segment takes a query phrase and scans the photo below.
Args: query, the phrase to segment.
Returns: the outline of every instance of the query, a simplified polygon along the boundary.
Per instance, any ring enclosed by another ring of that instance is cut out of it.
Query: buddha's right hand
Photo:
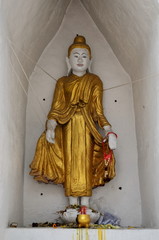
[[[47,120],[47,127],[46,136],[46,140],[50,143],[54,143],[55,141],[54,142],[55,134],[55,129],[57,124],[55,120]]]

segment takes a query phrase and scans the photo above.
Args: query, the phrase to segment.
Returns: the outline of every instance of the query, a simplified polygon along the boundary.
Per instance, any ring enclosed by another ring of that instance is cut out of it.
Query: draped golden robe
[[[96,128],[97,123],[102,128],[103,126],[110,125],[103,113],[102,100],[103,88],[102,81],[95,74],[86,73],[84,76],[80,77],[73,74],[69,76],[64,76],[57,81],[51,109],[48,115],[48,119],[52,119],[56,120],[58,124],[55,130],[55,144],[49,143],[46,139],[46,133],[44,132],[41,136],[38,142],[34,158],[30,166],[31,170],[30,175],[34,176],[34,179],[46,183],[53,182],[57,184],[63,184],[65,189],[65,196],[92,196],[92,188],[103,185],[115,176],[114,164],[115,165],[114,155],[112,155],[112,159],[107,167],[105,167],[103,159],[102,138]],[[105,147],[106,152],[109,152],[108,142],[106,142]]]

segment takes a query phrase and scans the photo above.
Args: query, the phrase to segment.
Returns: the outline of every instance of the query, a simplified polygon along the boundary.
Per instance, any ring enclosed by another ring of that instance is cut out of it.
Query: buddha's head
[[[89,45],[86,44],[86,41],[84,37],[82,36],[76,36],[72,45],[69,47],[68,51],[67,64],[70,72],[70,68],[72,72],[77,75],[80,76],[84,75],[88,69],[90,65],[91,61],[91,50],[89,46]]]

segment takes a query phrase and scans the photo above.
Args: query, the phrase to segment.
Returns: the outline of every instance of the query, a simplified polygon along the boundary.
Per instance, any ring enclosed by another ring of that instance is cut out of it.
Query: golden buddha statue
[[[70,204],[77,204],[78,199],[81,198],[81,205],[89,206],[89,198],[92,194],[92,189],[99,186],[103,186],[107,182],[111,180],[115,175],[115,171],[114,167],[115,163],[114,155],[111,153],[109,164],[106,166],[103,160],[103,145],[102,147],[103,138],[97,130],[96,125],[98,124],[100,128],[104,129],[107,136],[107,140],[104,144],[105,152],[109,153],[110,149],[116,149],[116,135],[112,132],[110,124],[104,115],[102,103],[103,87],[102,82],[98,76],[89,72],[88,70],[91,60],[91,50],[84,37],[76,35],[73,44],[69,47],[68,52],[67,63],[71,70],[70,74],[59,79],[56,85],[51,109],[49,113],[45,131],[38,140],[37,146],[34,158],[30,166],[31,170],[30,175],[34,176],[35,180],[46,183],[54,182],[56,184],[63,184],[65,191],[65,195],[69,198]]]

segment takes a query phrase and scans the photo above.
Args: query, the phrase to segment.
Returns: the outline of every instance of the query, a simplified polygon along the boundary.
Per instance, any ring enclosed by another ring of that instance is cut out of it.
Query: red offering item
[[[81,215],[82,214],[86,214],[86,211],[87,207],[86,206],[82,206],[80,210]]]
[[[104,141],[102,142],[103,150],[103,160],[108,163],[112,160],[112,156],[113,152],[111,149],[108,154],[105,152],[104,145]]]
[[[104,143],[110,134],[114,134],[116,137],[117,138],[118,137],[116,133],[112,132],[108,132],[106,136],[106,138],[104,138],[102,143],[103,149],[103,160],[104,160],[106,164],[110,164],[108,163],[112,160],[112,156],[113,152],[111,149],[108,154],[105,152]]]
[[[118,135],[116,133],[112,132],[108,132],[106,136],[111,135],[109,134],[114,134],[116,137],[117,139]]]

